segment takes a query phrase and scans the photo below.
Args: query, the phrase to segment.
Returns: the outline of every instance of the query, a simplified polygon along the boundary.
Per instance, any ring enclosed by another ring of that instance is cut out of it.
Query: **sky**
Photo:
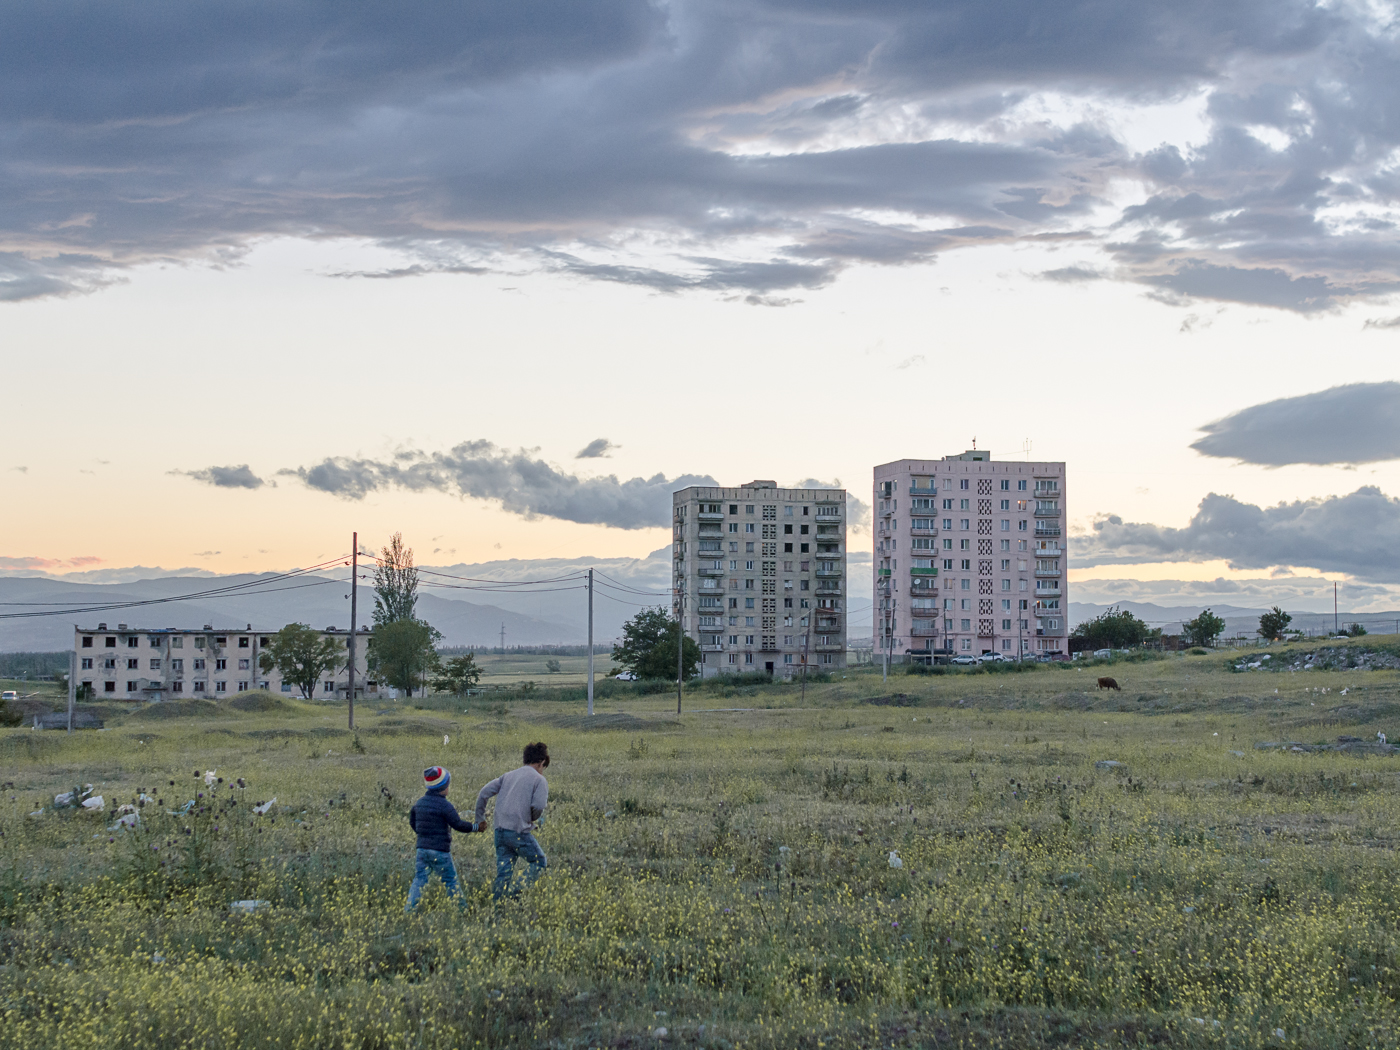
[[[1329,608],[1334,580],[1356,611],[1400,606],[1400,250],[1400,23],[1394,3],[906,1],[421,3],[410,8],[284,1],[0,3],[0,336],[6,372],[0,572],[115,579],[159,571],[250,572],[310,565],[401,531],[423,565],[506,564],[525,576],[557,559],[643,559],[668,543],[670,491],[692,482],[844,485],[867,502],[875,463],[988,448],[994,457],[1066,461],[1073,597]]]

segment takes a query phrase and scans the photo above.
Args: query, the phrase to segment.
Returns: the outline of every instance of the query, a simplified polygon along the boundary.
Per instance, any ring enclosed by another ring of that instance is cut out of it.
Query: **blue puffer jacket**
[[[474,832],[474,825],[461,819],[455,807],[441,795],[433,792],[428,792],[412,806],[409,815],[410,827],[416,832],[417,838],[416,848],[447,852],[451,851],[451,834],[452,828],[464,833]]]

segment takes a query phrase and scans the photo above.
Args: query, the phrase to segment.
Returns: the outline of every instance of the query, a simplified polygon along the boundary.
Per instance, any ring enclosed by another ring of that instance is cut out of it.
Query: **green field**
[[[1089,667],[882,677],[866,669],[807,686],[726,682],[688,689],[681,717],[672,692],[605,684],[590,723],[575,686],[446,698],[361,707],[358,738],[344,728],[345,709],[250,693],[222,701],[104,709],[104,732],[0,732],[0,1047],[580,1047],[1397,1046],[1400,1042],[1400,756],[1374,744],[1378,730],[1400,741],[1400,670],[1232,671],[1241,654],[1218,653]],[[404,817],[426,764],[447,764],[459,808],[536,738],[550,743],[551,808],[540,834],[551,872],[517,900],[494,906],[486,892],[494,867],[488,837],[458,837],[454,853],[470,896],[462,913],[434,886],[417,915],[403,916],[413,845]],[[107,803],[104,815],[54,809],[54,794],[90,782]],[[146,790],[141,831],[110,831],[115,809]],[[1395,653],[1400,639],[1371,637],[1340,650],[1339,666],[1359,652]],[[232,900],[267,900],[254,915],[231,914]],[[1114,675],[1122,692],[1094,689],[1100,674]],[[1287,650],[1272,648],[1272,665],[1293,666]],[[250,807],[276,796],[265,818]]]
[[[473,654],[476,663],[483,671],[481,686],[488,689],[514,686],[531,679],[542,687],[564,684],[587,683],[587,656],[551,656],[508,652],[504,654],[477,652]],[[602,677],[615,667],[610,655],[595,652],[594,659],[595,676]],[[560,666],[560,672],[550,672],[546,665],[550,659],[557,660]]]

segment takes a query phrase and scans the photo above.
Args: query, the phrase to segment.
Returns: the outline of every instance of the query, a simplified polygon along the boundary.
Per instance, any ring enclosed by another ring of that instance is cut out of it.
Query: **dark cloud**
[[[1084,543],[1077,541],[1075,563],[1084,566],[1120,562],[1225,560],[1238,569],[1266,569],[1278,566],[1300,566],[1327,572],[1341,572],[1378,582],[1400,582],[1400,548],[1394,541],[1400,533],[1400,501],[1386,496],[1377,488],[1367,485],[1350,494],[1261,507],[1213,493],[1206,496],[1186,528],[1124,522],[1119,516],[1108,516],[1094,523]]]
[[[619,447],[605,438],[599,438],[592,441],[576,454],[575,459],[598,458],[606,458],[608,453],[612,450]]]
[[[205,4],[0,1],[0,301],[89,292],[150,260],[228,261],[265,236],[365,238],[402,253],[404,264],[334,276],[380,278],[544,269],[675,293],[707,293],[767,305],[827,285],[852,265],[908,265],[976,244],[1080,235],[1115,259],[1104,279],[1142,280],[1167,299],[1211,298],[1311,313],[1400,286],[1393,211],[1400,203],[1400,118],[1391,102],[1400,46],[1360,5],[1324,7],[1308,0],[1065,1],[1048,17],[1037,0],[891,0],[599,2],[432,0],[403,9],[290,0]],[[1165,144],[1137,156],[1096,117],[1057,126],[1016,113],[1043,92],[1084,103],[1087,112],[1205,93],[1209,129],[1198,147]],[[1116,185],[1142,186],[1108,242],[1082,226],[1111,208]],[[1049,271],[1047,279],[1076,280],[1088,264]]]
[[[542,517],[628,529],[667,527],[671,519],[671,492],[689,485],[716,485],[710,476],[682,475],[669,480],[663,474],[620,480],[614,475],[585,479],[559,470],[525,450],[504,450],[485,440],[465,442],[446,452],[401,451],[384,460],[332,457],[312,466],[283,470],[279,474],[297,477],[310,488],[356,501],[374,492],[394,489],[444,492],[458,496],[499,501],[505,510],[531,519]]]
[[[847,525],[850,532],[859,534],[869,530],[871,522],[870,505],[861,500],[852,491],[846,490]],[[831,482],[825,482],[815,478],[808,478],[795,482],[792,487],[802,489],[838,489],[843,487],[839,478],[835,479]]]
[[[230,488],[255,489],[265,485],[265,480],[253,473],[247,464],[233,466],[215,466],[193,471],[174,471],[170,473],[186,476],[217,487]]]
[[[1292,464],[1358,464],[1400,458],[1400,381],[1349,384],[1306,395],[1275,400],[1247,408],[1199,428],[1206,434],[1190,447],[1206,455],[1275,467]]]
[[[1400,328],[1400,316],[1382,319],[1368,319],[1363,326],[1366,329],[1383,329]]]

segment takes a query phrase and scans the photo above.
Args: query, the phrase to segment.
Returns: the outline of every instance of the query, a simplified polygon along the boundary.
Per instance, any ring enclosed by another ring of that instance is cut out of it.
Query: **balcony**
[[[702,652],[723,652],[725,647],[721,644],[703,644],[699,647]]]
[[[842,570],[838,568],[831,568],[829,569],[819,569],[815,571],[818,578],[840,578],[843,574]]]
[[[719,522],[724,520],[725,516],[722,512],[701,512],[696,515],[698,521],[707,522]]]
[[[886,568],[878,568],[876,571],[878,576],[882,578],[887,578],[891,576],[893,570]]]
[[[727,570],[711,566],[703,566],[698,569],[699,576],[723,576]]]
[[[1065,552],[1058,544],[1053,546],[1039,547],[1035,548],[1030,552],[1033,557],[1040,558],[1056,558],[1064,556]]]
[[[1061,588],[1058,585],[1052,588],[1043,588],[1037,587],[1034,593],[1037,598],[1056,598],[1061,596]]]
[[[926,626],[915,623],[909,633],[912,637],[927,638],[937,637],[939,633],[935,627],[931,625]]]
[[[1041,569],[1037,568],[1034,575],[1038,578],[1049,577],[1058,577],[1062,575],[1062,570],[1058,569]]]
[[[935,496],[939,490],[935,487],[921,488],[916,486],[911,486],[907,493],[912,496]]]
[[[1036,527],[1034,534],[1037,538],[1046,537],[1058,537],[1062,534],[1058,524],[1037,521]]]
[[[818,652],[835,652],[844,651],[846,644],[839,642],[830,642],[814,645],[813,649]]]
[[[933,528],[914,528],[909,531],[912,537],[937,537],[939,530],[935,527]]]
[[[1057,607],[1053,608],[1046,608],[1036,607],[1032,610],[1036,616],[1042,616],[1046,617],[1053,616],[1057,617],[1063,615],[1063,610]]]
[[[839,522],[841,519],[840,511],[818,508],[815,517],[817,522]]]
[[[1062,511],[1057,507],[1053,508],[1047,507],[1037,507],[1034,511],[1034,516],[1038,518],[1058,518]]]
[[[830,545],[823,547],[819,545],[816,558],[840,556],[840,552],[839,545]]]
[[[909,571],[911,576],[926,577],[937,577],[939,570],[935,567],[912,567]]]
[[[841,594],[841,586],[840,581],[832,580],[819,580],[816,593],[825,596],[833,596]]]

